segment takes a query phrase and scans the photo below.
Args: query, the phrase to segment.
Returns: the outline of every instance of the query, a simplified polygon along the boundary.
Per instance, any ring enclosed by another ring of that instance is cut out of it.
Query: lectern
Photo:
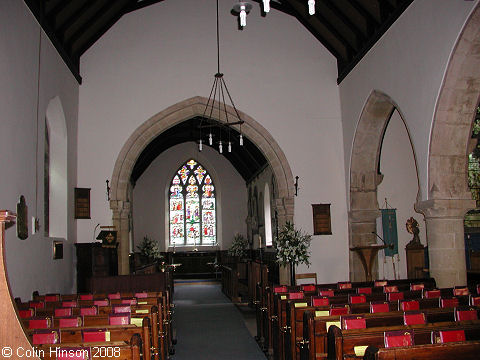
[[[389,245],[379,245],[375,244],[373,245],[358,246],[350,248],[350,251],[356,252],[359,256],[363,266],[365,273],[366,281],[371,281],[373,280],[371,272],[374,260],[379,250],[385,249]]]

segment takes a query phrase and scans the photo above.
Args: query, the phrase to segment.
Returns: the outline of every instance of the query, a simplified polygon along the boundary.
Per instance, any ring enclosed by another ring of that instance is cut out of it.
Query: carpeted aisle
[[[199,360],[203,359],[214,360],[232,359],[241,360],[265,360],[266,358],[249,332],[239,311],[221,291],[220,285],[216,284],[208,285],[184,285],[175,287],[174,300],[175,305],[174,322],[177,332],[177,343],[175,347],[175,354],[172,360]]]

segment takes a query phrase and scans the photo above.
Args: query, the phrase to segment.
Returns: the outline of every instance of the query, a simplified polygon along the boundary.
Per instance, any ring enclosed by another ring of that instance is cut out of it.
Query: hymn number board
[[[90,219],[90,188],[75,188],[75,219]]]
[[[313,214],[314,235],[332,235],[331,227],[330,204],[312,204]]]

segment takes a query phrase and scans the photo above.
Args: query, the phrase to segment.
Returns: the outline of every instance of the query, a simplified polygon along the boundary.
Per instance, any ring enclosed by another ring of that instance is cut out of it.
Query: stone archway
[[[426,220],[430,258],[430,275],[436,279],[438,287],[448,287],[466,284],[466,274],[463,219],[466,212],[475,207],[475,201],[471,200],[471,195],[467,182],[467,167],[468,145],[471,135],[472,124],[480,97],[480,5],[477,5],[462,31],[451,55],[435,111],[430,144],[428,170],[428,200],[420,202],[415,207],[424,214]]]
[[[113,225],[118,229],[119,249],[119,274],[127,274],[129,270],[128,253],[128,234],[129,228],[128,224],[130,211],[129,190],[130,177],[134,166],[139,156],[145,147],[162,132],[182,122],[197,116],[202,116],[208,99],[201,97],[194,97],[176,104],[164,110],[153,116],[136,129],[123,146],[117,158],[111,180],[111,193],[110,207],[112,211]],[[293,220],[294,208],[294,186],[293,176],[285,155],[268,131],[252,118],[239,110],[240,117],[246,122],[242,125],[242,133],[259,148],[267,159],[275,176],[277,184],[277,196],[275,202],[280,224],[288,220]],[[234,107],[227,106],[227,112],[232,118],[235,113]],[[225,122],[224,118],[216,118],[215,120]]]
[[[380,216],[380,212],[377,197],[377,188],[383,179],[383,175],[378,173],[378,166],[383,138],[389,120],[393,113],[398,107],[388,95],[375,90],[370,95],[361,114],[355,134],[352,152],[350,172],[350,203],[349,218],[350,246],[358,246],[376,244],[376,237],[373,233],[376,229],[376,219]],[[365,277],[363,267],[357,254],[350,252],[349,256],[350,270],[350,280],[355,281],[364,281]]]

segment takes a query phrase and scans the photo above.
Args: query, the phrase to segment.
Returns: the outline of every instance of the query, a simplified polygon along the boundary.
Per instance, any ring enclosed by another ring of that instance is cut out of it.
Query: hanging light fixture
[[[244,1],[240,1],[233,6],[233,11],[239,14],[240,20],[240,26],[245,28],[246,24],[246,17],[252,8],[252,5],[248,2]]]
[[[315,0],[308,0],[309,13],[310,15],[314,15],[315,13]]]
[[[263,9],[265,13],[268,13],[270,10],[270,0],[263,0]]]
[[[207,103],[205,107],[200,125],[199,151],[203,150],[202,129],[209,128],[208,137],[208,144],[213,147],[214,137],[212,131],[216,127],[219,129],[218,134],[218,147],[219,153],[223,153],[223,144],[226,143],[228,152],[232,152],[231,131],[232,126],[239,125],[239,145],[243,147],[243,138],[241,126],[244,122],[241,118],[234,104],[224,79],[224,74],[220,72],[220,58],[219,35],[219,9],[218,0],[216,2],[216,18],[217,50],[217,72],[214,76],[214,80]],[[226,97],[227,97],[234,111],[234,115],[227,112]],[[228,139],[222,139],[222,129],[226,128],[228,135]],[[212,115],[218,115],[218,121],[212,119]],[[209,123],[203,124],[204,120]]]

